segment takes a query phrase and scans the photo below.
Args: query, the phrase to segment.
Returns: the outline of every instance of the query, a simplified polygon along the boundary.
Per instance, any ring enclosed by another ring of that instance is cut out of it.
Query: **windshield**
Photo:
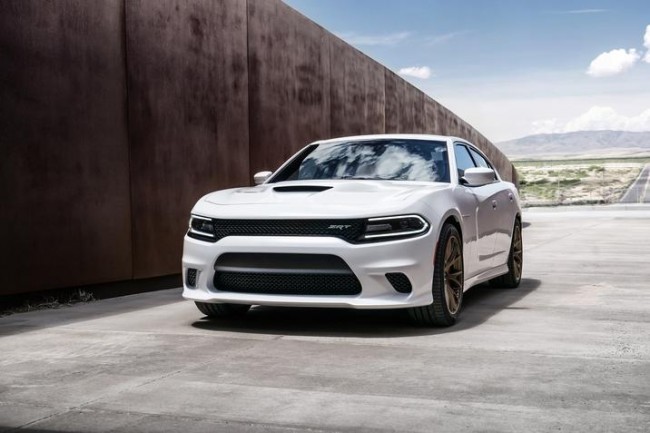
[[[449,175],[446,142],[437,141],[402,139],[382,139],[380,140],[345,142],[315,145],[307,148],[273,178],[272,182],[288,180],[348,179],[395,180],[437,182],[449,182]]]

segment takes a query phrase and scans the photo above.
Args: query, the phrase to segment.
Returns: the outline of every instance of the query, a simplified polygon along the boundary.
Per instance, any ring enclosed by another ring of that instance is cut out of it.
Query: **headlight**
[[[189,222],[189,229],[188,234],[189,236],[197,239],[215,241],[216,239],[215,227],[212,219],[196,215],[191,215]]]
[[[364,240],[384,240],[384,238],[399,237],[408,237],[418,235],[427,231],[429,227],[429,223],[422,217],[418,215],[404,215],[400,216],[396,216],[373,218],[368,219],[365,226],[365,231],[361,239]]]

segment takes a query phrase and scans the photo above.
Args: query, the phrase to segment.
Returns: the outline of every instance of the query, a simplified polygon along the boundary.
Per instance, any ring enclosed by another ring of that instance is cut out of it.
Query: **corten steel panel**
[[[237,0],[142,0],[126,2],[128,85],[131,158],[134,258],[134,272],[136,279],[180,272],[182,242],[191,208],[201,196],[216,189],[247,184],[249,179],[246,31],[246,2]]]
[[[332,37],[330,43],[331,84],[330,89],[331,124],[331,137],[337,137],[350,135],[373,134],[384,133],[385,95],[384,67],[336,37]]]
[[[264,169],[274,170],[289,156],[310,142],[330,136],[330,43],[331,35],[317,25],[278,0],[248,0],[248,13],[250,141],[250,157],[251,173]]]
[[[424,100],[425,96],[423,92],[419,90],[415,87],[405,82],[406,86],[405,93],[405,98],[402,102],[403,111],[409,113],[407,126],[405,125],[408,131],[415,133],[424,133],[426,129],[425,126],[425,111]]]
[[[401,84],[402,82],[396,74],[386,69],[384,73],[385,79],[385,133],[398,133],[403,132],[400,128],[402,115],[401,110],[400,101],[403,97]]]
[[[432,134],[440,135],[444,135],[443,130],[442,132],[441,122],[438,114],[440,109],[440,104],[431,98],[425,95],[424,104],[424,111],[425,133]]]
[[[93,1],[73,0],[50,2],[35,0],[2,0],[0,5],[0,195],[2,202],[0,213],[0,294],[6,294],[131,278],[129,182],[124,80],[122,10],[122,0]]]
[[[386,100],[385,109],[385,124],[387,133],[422,133],[426,131],[426,126],[425,122],[426,118],[425,113],[424,94],[419,90],[394,73],[386,69],[385,72],[385,96]]]

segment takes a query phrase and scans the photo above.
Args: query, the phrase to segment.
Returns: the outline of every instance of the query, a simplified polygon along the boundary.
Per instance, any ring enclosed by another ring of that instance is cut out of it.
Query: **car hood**
[[[321,180],[317,181],[291,181],[266,184],[254,187],[237,188],[219,191],[206,195],[196,205],[193,212],[219,218],[280,218],[332,216],[343,217],[359,217],[389,214],[420,206],[420,199],[444,189],[450,188],[450,184],[442,183],[364,180]]]

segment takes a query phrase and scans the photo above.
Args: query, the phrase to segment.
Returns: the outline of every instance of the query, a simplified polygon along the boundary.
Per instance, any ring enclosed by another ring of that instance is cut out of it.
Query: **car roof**
[[[426,134],[376,134],[372,135],[363,135],[349,136],[316,141],[311,144],[325,144],[349,141],[360,141],[386,139],[415,139],[419,140],[442,141],[447,142],[448,140],[457,141],[462,141],[467,142],[467,140],[458,137]]]

